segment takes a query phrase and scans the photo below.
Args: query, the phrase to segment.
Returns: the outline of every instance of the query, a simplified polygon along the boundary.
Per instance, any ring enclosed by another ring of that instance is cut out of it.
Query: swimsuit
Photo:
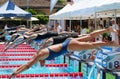
[[[53,44],[52,45],[64,42],[68,37],[69,36],[56,36],[58,37],[53,37]]]
[[[13,28],[5,29],[7,31],[16,30],[18,28],[16,27],[11,27]]]
[[[70,33],[72,34],[67,34],[63,35],[65,34],[55,37],[53,37],[53,44],[52,45],[64,42],[66,39],[72,37],[73,38],[77,38],[78,36],[78,34],[76,33]]]
[[[62,43],[62,47],[60,51],[56,52],[55,52],[49,48],[48,47],[49,53],[49,55],[46,59],[46,60],[50,60],[55,58],[56,57],[57,57],[66,53],[68,53],[68,52],[67,48],[69,43],[71,39],[67,39]]]
[[[41,29],[37,28],[32,32],[41,31],[39,30]]]
[[[49,38],[53,36],[58,36],[58,33],[56,32],[50,32],[52,31],[48,32],[42,35],[39,35],[34,39],[37,40]]]
[[[10,35],[12,35],[18,32],[15,31],[14,33],[13,31],[8,34]]]
[[[14,39],[14,40],[18,38],[18,37],[21,35],[17,34]]]
[[[68,35],[68,36],[74,38],[78,38],[78,34],[76,33],[71,33],[69,34]]]

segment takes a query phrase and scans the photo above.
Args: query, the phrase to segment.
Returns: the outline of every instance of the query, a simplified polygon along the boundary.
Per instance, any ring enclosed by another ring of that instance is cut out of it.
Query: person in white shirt
[[[114,34],[116,33],[111,32],[112,41],[117,41],[115,42],[119,43],[118,38],[119,40],[118,35]],[[115,19],[113,19],[111,20],[112,26],[112,28],[118,31],[119,29],[118,25],[116,24]]]
[[[58,34],[59,33],[62,32],[62,28],[58,22],[56,23],[57,29]]]
[[[113,32],[110,33],[112,39],[110,40],[117,42],[115,43],[119,44],[119,40],[118,35],[117,35]],[[112,19],[110,20],[112,24],[112,28],[116,30],[118,33],[119,28],[120,27],[116,24],[115,19]],[[112,46],[112,51],[114,51],[118,48],[113,47]]]
[[[82,26],[81,33],[79,34],[87,34],[86,27]]]
[[[4,27],[5,31],[7,29],[9,29],[7,23]]]

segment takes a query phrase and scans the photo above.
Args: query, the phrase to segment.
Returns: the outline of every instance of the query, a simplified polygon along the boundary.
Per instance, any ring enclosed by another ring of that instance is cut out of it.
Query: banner
[[[58,1],[59,0],[50,0],[50,11],[51,13],[54,7]]]

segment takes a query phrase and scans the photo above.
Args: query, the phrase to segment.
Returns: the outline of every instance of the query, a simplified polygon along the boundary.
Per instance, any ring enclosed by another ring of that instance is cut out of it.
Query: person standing
[[[4,27],[4,30],[9,29],[7,23]]]
[[[111,39],[112,41],[116,41],[117,44],[119,44],[119,40],[118,35],[117,35],[113,32],[111,32],[110,35],[111,35]],[[111,21],[112,27],[114,29],[118,32],[119,31],[119,27],[116,23],[116,20],[114,19],[109,20]],[[114,47],[112,47],[113,52],[115,50],[117,49]]]
[[[96,38],[97,41],[103,41],[103,35],[98,35]],[[98,29],[103,29],[103,25],[101,24],[99,24]]]
[[[118,35],[114,34],[116,33],[111,32],[112,41],[117,41],[115,42],[119,43],[119,41],[118,38],[119,40]],[[111,20],[112,26],[112,28],[118,31],[119,29],[118,25],[116,24],[115,19],[113,19]]]
[[[62,32],[62,28],[58,22],[56,24],[56,29],[58,33]]]

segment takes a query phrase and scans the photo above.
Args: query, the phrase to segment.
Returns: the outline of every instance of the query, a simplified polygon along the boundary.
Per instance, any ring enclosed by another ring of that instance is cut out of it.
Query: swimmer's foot
[[[117,30],[113,29],[111,25],[110,27],[107,28],[109,32],[113,32],[117,34],[118,34]]]

